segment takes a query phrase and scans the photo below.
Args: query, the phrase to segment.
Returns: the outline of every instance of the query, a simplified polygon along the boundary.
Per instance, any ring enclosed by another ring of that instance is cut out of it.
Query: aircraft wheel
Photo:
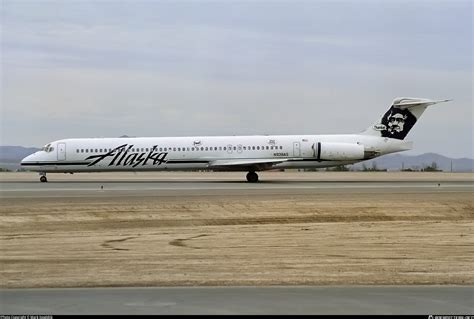
[[[258,182],[258,174],[254,172],[249,172],[246,176],[248,182],[255,183],[253,182]]]
[[[45,182],[47,182],[47,180],[46,176],[41,176],[40,179],[40,181],[44,183]]]

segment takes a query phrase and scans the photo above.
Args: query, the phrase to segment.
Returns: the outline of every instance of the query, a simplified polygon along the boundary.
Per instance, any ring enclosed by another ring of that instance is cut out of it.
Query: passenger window
[[[280,150],[281,149],[284,147],[280,146]]]
[[[216,147],[213,149],[216,151],[219,149]]]
[[[205,147],[205,151],[208,151],[208,147]]]
[[[176,151],[176,148],[174,146],[173,151]]]
[[[233,150],[236,150],[236,146],[235,147],[234,145]]]
[[[269,150],[269,146],[266,146],[266,150]]]
[[[223,147],[224,152],[226,149],[226,147]]]
[[[176,149],[179,151],[181,151],[181,148]]]
[[[222,147],[219,147],[219,151],[222,151]]]
[[[260,150],[260,148],[261,147],[257,146],[257,150]]]
[[[243,150],[246,150],[246,146],[243,146]]]
[[[201,147],[201,151],[204,151],[204,147]]]

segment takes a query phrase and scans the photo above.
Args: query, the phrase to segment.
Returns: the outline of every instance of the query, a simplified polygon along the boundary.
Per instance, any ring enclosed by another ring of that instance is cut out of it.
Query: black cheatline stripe
[[[298,160],[288,160],[288,162],[300,162],[304,161],[309,162],[321,162],[325,160],[311,159],[300,159]]]
[[[197,160],[193,161],[194,160],[185,161],[181,161],[169,160],[165,162],[167,163],[165,164],[181,164],[198,163],[208,163],[208,161],[201,161]]]
[[[60,166],[83,165],[87,165],[91,163],[89,162],[29,162],[25,163],[21,163],[21,166],[49,166],[53,165]]]
[[[320,160],[321,150],[321,142],[318,142],[318,148],[317,159]]]

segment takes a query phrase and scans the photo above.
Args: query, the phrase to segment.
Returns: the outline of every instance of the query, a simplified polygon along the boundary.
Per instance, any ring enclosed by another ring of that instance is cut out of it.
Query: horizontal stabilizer
[[[417,98],[412,98],[404,97],[402,98],[398,98],[394,99],[393,103],[393,107],[401,109],[405,109],[417,106],[428,106],[440,103],[452,101],[450,99],[442,100],[433,100]]]

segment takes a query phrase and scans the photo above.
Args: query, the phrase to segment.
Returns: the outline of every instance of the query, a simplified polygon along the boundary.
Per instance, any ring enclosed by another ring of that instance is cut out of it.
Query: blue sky
[[[1,145],[41,146],[52,140],[72,137],[157,136],[283,134],[350,133],[365,129],[382,115],[396,96],[410,96],[438,99],[453,98],[453,102],[429,108],[407,138],[416,142],[412,154],[435,152],[454,157],[473,157],[472,1],[3,1],[1,5]]]

